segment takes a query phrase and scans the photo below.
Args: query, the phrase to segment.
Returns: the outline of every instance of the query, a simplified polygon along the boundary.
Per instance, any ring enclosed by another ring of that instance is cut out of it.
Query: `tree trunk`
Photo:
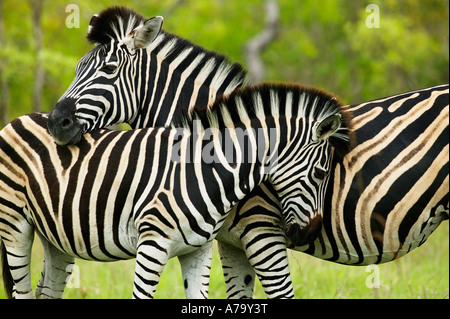
[[[33,104],[33,112],[37,112],[41,110],[42,96],[42,92],[44,81],[44,70],[42,60],[42,35],[41,20],[43,5],[43,0],[30,0],[30,4],[32,9],[32,20],[34,37],[36,48],[36,60],[34,82],[32,106]]]
[[[9,92],[9,88],[5,73],[5,67],[6,63],[4,58],[0,58],[0,129],[5,126],[8,122],[7,111],[7,104]],[[3,6],[3,0],[0,0],[0,47],[4,48],[6,44],[4,37],[4,29]]]
[[[249,77],[249,81],[255,83],[263,80],[265,73],[265,69],[264,64],[260,56],[261,52],[275,39],[279,31],[279,7],[276,0],[265,0],[265,11],[266,15],[265,28],[257,35],[248,41],[244,48],[247,62]]]

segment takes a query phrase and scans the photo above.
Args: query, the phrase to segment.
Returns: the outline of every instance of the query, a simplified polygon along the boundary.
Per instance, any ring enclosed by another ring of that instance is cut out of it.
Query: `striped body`
[[[346,264],[369,264],[387,262],[402,256],[422,244],[443,220],[448,219],[449,199],[449,93],[448,84],[412,92],[347,107],[353,115],[352,121],[356,143],[342,161],[335,162],[326,200],[325,212],[330,214],[323,228],[322,234],[305,252],[324,259]]]
[[[159,128],[130,131],[98,131],[85,135],[78,146],[61,147],[53,143],[46,129],[46,115],[34,114],[17,119],[0,132],[1,159],[0,164],[1,180],[0,233],[15,286],[15,297],[32,297],[29,269],[29,258],[34,229],[48,242],[66,255],[92,260],[107,261],[137,257],[133,296],[138,297],[152,297],[164,266],[170,257],[179,256],[189,264],[195,264],[198,257],[208,258],[209,247],[235,203],[244,197],[263,181],[270,181],[281,201],[286,217],[303,209],[303,203],[292,200],[292,194],[313,200],[326,183],[331,160],[330,145],[334,145],[333,138],[346,140],[346,129],[341,125],[340,105],[330,96],[318,91],[295,86],[262,86],[242,89],[214,104],[210,110],[197,110],[182,118],[183,128]],[[206,149],[217,157],[209,165],[201,152],[191,158],[193,149],[202,151]],[[226,143],[220,143],[223,136],[230,136],[233,147],[232,157],[228,158]],[[238,129],[253,130],[248,140],[239,140]],[[309,219],[313,220],[322,213],[314,208]],[[40,290],[48,289],[45,284],[40,284]],[[200,126],[191,126],[195,120]],[[317,171],[325,174],[316,177]]]
[[[7,159],[15,164],[5,173],[12,178],[4,180],[8,186],[15,186],[15,199],[10,201],[18,204],[17,210],[25,210],[25,219],[32,222],[36,230],[59,249],[70,255],[87,260],[110,261],[135,258],[139,232],[136,228],[135,221],[145,215],[149,220],[162,222],[163,235],[178,243],[181,248],[175,247],[169,254],[169,258],[179,254],[179,249],[186,253],[186,246],[191,249],[211,240],[217,229],[217,223],[228,210],[216,205],[217,216],[208,216],[205,209],[196,211],[187,200],[182,194],[186,192],[201,193],[205,185],[189,184],[189,191],[186,187],[187,173],[192,178],[194,164],[182,165],[172,160],[171,150],[179,142],[190,143],[176,138],[179,131],[159,128],[130,131],[97,131],[86,135],[77,146],[61,147],[53,143],[46,129],[47,114],[31,114],[13,121],[2,136],[2,167]],[[206,196],[199,195],[196,204],[209,201]],[[186,211],[186,216],[176,215],[179,210]],[[158,210],[155,216],[149,217],[151,210]],[[177,229],[171,232],[164,227]],[[10,198],[2,194],[3,199]],[[22,139],[21,143],[14,144]]]

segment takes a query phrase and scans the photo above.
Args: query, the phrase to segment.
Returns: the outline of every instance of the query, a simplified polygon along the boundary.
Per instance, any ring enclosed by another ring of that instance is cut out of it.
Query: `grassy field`
[[[444,222],[425,244],[404,257],[390,263],[379,265],[377,270],[364,267],[353,267],[340,265],[320,260],[298,252],[289,252],[291,271],[296,298],[330,298],[345,299],[368,298],[435,298],[440,299],[449,297],[449,222]],[[131,298],[134,267],[134,260],[110,263],[102,263],[77,260],[77,269],[79,284],[74,279],[70,283],[73,288],[66,288],[64,298]],[[156,298],[184,298],[180,267],[177,259],[171,259],[165,269],[156,294]],[[210,298],[225,298],[225,286],[217,250],[214,251],[210,288]],[[34,287],[39,280],[43,257],[43,251],[37,238],[33,251],[32,276]],[[373,277],[376,270],[379,275],[380,288],[368,288],[365,281]],[[266,298],[261,286],[257,281],[255,289],[255,298]],[[6,298],[2,284],[0,290],[0,298]]]

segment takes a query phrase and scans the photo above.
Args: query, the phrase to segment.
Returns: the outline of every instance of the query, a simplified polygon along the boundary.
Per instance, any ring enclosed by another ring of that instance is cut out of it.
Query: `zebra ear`
[[[323,140],[328,138],[333,134],[340,128],[341,124],[342,117],[339,113],[330,116],[321,121],[317,126],[314,140]]]
[[[94,14],[91,19],[89,23],[88,32],[88,38],[89,36],[90,35],[91,35],[93,29],[97,19],[99,19],[99,14]],[[96,42],[95,44],[96,46],[100,43]]]
[[[142,26],[135,29],[134,40],[134,45],[133,49],[137,49],[144,48],[151,44],[158,35],[160,33],[164,18],[160,16],[156,16],[147,20]]]

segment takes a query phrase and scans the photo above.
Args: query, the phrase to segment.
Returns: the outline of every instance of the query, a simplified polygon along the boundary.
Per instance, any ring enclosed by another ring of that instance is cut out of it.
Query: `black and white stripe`
[[[321,199],[316,195],[327,180],[331,147],[345,146],[348,141],[345,125],[341,127],[341,106],[335,99],[321,91],[293,85],[263,85],[243,88],[226,97],[220,99],[209,109],[196,109],[179,117],[176,122],[182,124],[181,128],[153,128],[130,131],[97,131],[84,135],[77,146],[57,146],[47,130],[47,114],[33,114],[21,117],[6,126],[0,133],[0,234],[8,268],[14,284],[12,292],[15,297],[33,297],[29,271],[30,254],[34,230],[51,248],[47,267],[68,265],[76,258],[101,261],[136,258],[136,266],[133,295],[137,298],[153,297],[161,273],[168,259],[179,255],[183,270],[189,273],[186,290],[192,293],[191,297],[206,297],[211,253],[211,244],[234,205],[264,181],[272,185],[281,201],[286,220],[302,221],[293,215],[302,216],[305,203],[290,201],[291,193],[308,198],[307,206]],[[38,297],[52,296],[48,285],[53,278],[43,276],[37,290]],[[202,153],[206,149],[215,156],[213,163],[203,156],[191,158],[194,149]],[[312,208],[308,210],[311,220],[320,217],[321,212]],[[248,139],[243,140],[235,133],[248,130]],[[66,268],[62,268],[57,276],[63,277]],[[309,226],[304,224],[302,231],[309,231]],[[324,175],[316,175],[317,170],[324,171]],[[54,255],[58,264],[51,265]]]
[[[308,253],[336,262],[354,265],[362,265],[386,262],[401,257],[422,244],[441,222],[449,217],[449,86],[442,85],[369,102],[349,106],[348,110],[354,115],[352,120],[355,138],[355,144],[343,160],[334,164],[332,179],[333,188],[327,192],[326,211],[330,212],[330,223],[325,223],[321,237],[308,247]],[[320,238],[329,244],[322,244]]]
[[[343,158],[334,158],[324,203],[323,226],[317,239],[309,245],[297,246],[290,244],[291,248],[328,261],[349,265],[364,265],[388,262],[403,256],[424,243],[441,222],[449,217],[449,88],[446,84],[345,107],[352,115],[353,147]],[[235,220],[226,223],[217,238],[224,251],[222,257],[228,297],[252,298],[254,273],[252,267],[268,258],[272,252],[270,243],[283,236],[282,221],[278,214],[278,201],[260,190],[252,199],[256,202],[259,197],[272,205],[265,208],[271,217],[270,223],[259,224],[255,221],[262,216],[251,208],[238,207],[238,212],[231,213]],[[257,248],[261,249],[257,260],[249,264],[246,258]],[[254,244],[258,236],[269,240]],[[284,289],[280,284],[271,288],[275,290]],[[245,212],[249,211],[255,216],[250,218]]]
[[[197,46],[186,40],[161,30],[162,18],[158,17],[147,20],[135,12],[121,7],[113,7],[103,11],[92,18],[88,39],[97,45],[77,63],[75,79],[56,105],[50,116],[49,128],[56,142],[62,145],[73,144],[79,140],[81,133],[119,123],[129,123],[133,128],[168,126],[175,110],[187,109],[194,106],[205,107],[211,104],[218,96],[229,93],[243,84],[245,72],[239,64],[229,62],[225,57]],[[147,42],[137,40],[146,36]]]

